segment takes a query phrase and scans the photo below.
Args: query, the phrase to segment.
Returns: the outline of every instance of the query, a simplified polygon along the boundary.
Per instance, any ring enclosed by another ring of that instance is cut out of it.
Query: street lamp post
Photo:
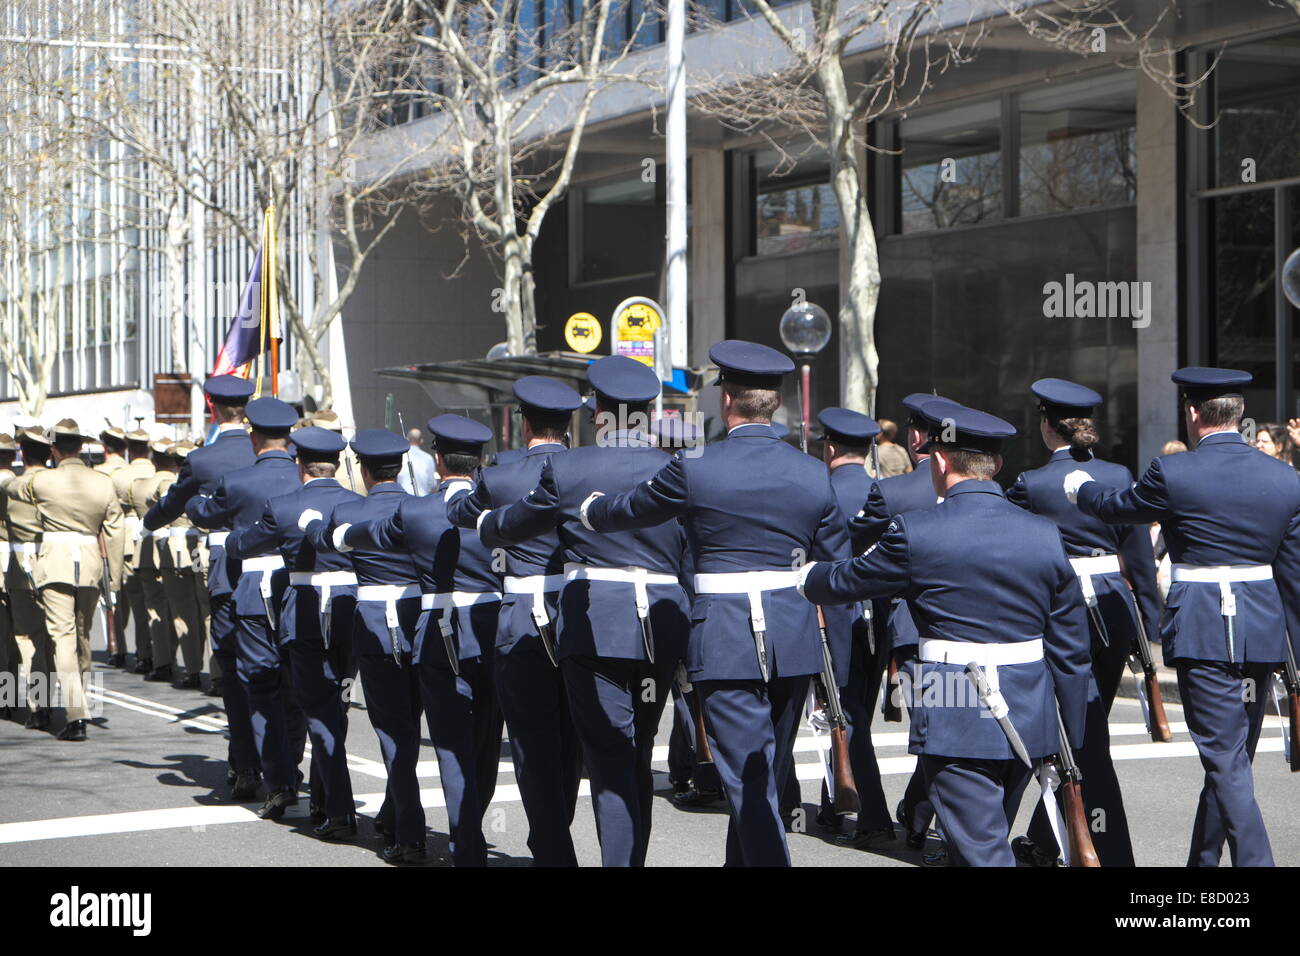
[[[811,364],[816,355],[825,348],[831,338],[832,326],[831,321],[826,311],[815,304],[804,300],[786,310],[780,320],[779,329],[781,340],[788,351],[792,353],[800,369],[799,385],[801,413],[800,444],[802,450],[807,453],[810,424],[811,380]]]

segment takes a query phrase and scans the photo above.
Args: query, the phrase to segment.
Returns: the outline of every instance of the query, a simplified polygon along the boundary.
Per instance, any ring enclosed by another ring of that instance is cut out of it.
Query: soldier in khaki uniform
[[[80,741],[86,740],[86,710],[83,681],[90,670],[90,631],[103,572],[99,535],[106,544],[111,588],[120,583],[124,532],[123,515],[111,479],[89,468],[79,456],[85,437],[73,419],[64,419],[53,428],[51,455],[56,467],[38,472],[26,486],[25,495],[36,508],[41,527],[40,543],[33,572],[45,613],[47,637],[67,713],[67,724],[59,735],[59,740]]]
[[[187,676],[179,685],[182,689],[199,689],[205,642],[205,632],[196,599],[196,584],[192,566],[191,545],[199,533],[183,515],[169,525],[151,532],[142,543],[140,571],[150,615],[150,628],[155,637],[154,659],[159,668],[146,680],[171,679],[176,644],[180,646]],[[152,444],[155,475],[134,482],[132,496],[137,513],[141,517],[158,502],[177,478],[179,467],[178,445],[164,440]],[[152,565],[153,575],[146,576],[147,565]],[[165,646],[157,643],[160,636],[166,640]]]
[[[14,634],[8,596],[4,583],[3,575],[0,575],[0,719],[11,719],[16,708],[19,671],[22,659]],[[3,501],[3,489],[15,476],[13,466],[18,447],[12,436],[0,433],[0,501]],[[7,567],[9,549],[7,527],[0,520],[0,558],[4,563],[0,568]]]
[[[131,505],[130,494],[132,483],[136,480],[153,474],[154,469],[150,456],[150,436],[143,430],[137,429],[125,434],[127,466],[113,472],[112,481],[125,521],[124,567],[122,584],[115,609],[115,627],[119,649],[124,654],[127,648],[126,625],[129,612],[135,637],[134,644],[137,661],[134,673],[148,674],[153,670],[151,637],[148,630],[144,594],[134,570],[136,555],[142,536],[141,520]]]
[[[98,436],[104,450],[104,461],[93,466],[94,470],[111,478],[115,473],[129,466],[125,456],[127,445],[124,429],[110,424]],[[108,665],[114,667],[124,667],[126,655],[124,635],[119,632],[116,620],[118,612],[116,600],[121,596],[115,594],[113,631],[107,635],[108,649]]]
[[[47,640],[45,618],[33,577],[35,555],[41,527],[37,512],[29,499],[30,483],[45,469],[50,450],[50,438],[42,428],[32,427],[19,430],[16,438],[24,463],[23,473],[9,482],[3,490],[4,521],[9,547],[5,570],[5,583],[14,635],[22,664],[28,676],[27,703],[29,714],[26,725],[28,729],[45,730],[49,725],[50,705],[48,679]]]
[[[154,682],[172,682],[174,675],[174,662],[179,636],[173,631],[162,579],[160,553],[165,552],[170,532],[168,525],[153,531],[143,531],[133,559],[133,571],[141,587],[150,642],[153,668],[144,680]],[[172,443],[169,439],[161,439],[150,444],[152,471],[147,477],[133,479],[128,492],[129,512],[141,521],[149,506],[149,500],[159,481],[170,473],[170,451]]]

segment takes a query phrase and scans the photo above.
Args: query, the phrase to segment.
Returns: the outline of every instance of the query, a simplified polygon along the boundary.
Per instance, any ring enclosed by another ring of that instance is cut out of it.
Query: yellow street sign
[[[577,352],[584,353],[592,352],[600,345],[602,337],[601,322],[594,316],[585,312],[579,312],[569,317],[566,323],[564,332],[566,341],[570,348]]]

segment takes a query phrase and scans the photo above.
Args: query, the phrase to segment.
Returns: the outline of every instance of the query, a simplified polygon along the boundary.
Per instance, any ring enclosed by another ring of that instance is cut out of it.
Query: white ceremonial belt
[[[594,567],[572,562],[565,564],[565,581],[591,580],[595,581],[629,583],[633,585],[636,610],[639,618],[643,620],[648,619],[649,603],[647,587],[650,584],[679,584],[677,575],[661,572],[652,572],[645,568],[634,566],[628,566],[611,568],[603,567]]]
[[[199,534],[198,529],[188,526],[180,526],[178,527],[171,527],[167,529],[169,537],[182,537]]]
[[[376,585],[371,585],[358,585],[356,598],[360,602],[384,602],[395,601],[418,597],[422,594],[419,584],[403,585],[398,584]]]
[[[529,594],[538,595],[560,590],[563,585],[565,579],[564,575],[558,574],[551,575],[505,576],[503,583],[504,594]]]
[[[214,531],[207,534],[207,544],[208,548],[224,547],[230,531]]]
[[[154,539],[165,539],[169,537],[172,529],[164,527],[150,532],[150,537]]]
[[[757,634],[766,633],[765,616],[761,596],[763,592],[797,587],[798,575],[795,570],[756,570],[740,572],[698,573],[694,576],[694,589],[697,594],[743,594],[748,595],[752,630]]]
[[[13,554],[28,555],[36,554],[37,546],[35,542],[10,542],[8,548]]]
[[[8,556],[11,550],[9,541],[0,541],[0,555]]]
[[[1000,684],[997,671],[999,667],[1041,661],[1044,656],[1043,640],[1039,638],[1009,643],[989,644],[924,638],[919,642],[918,655],[921,660],[930,663],[963,665],[978,664],[983,671],[991,690],[998,691]]]
[[[1118,554],[1105,554],[1093,556],[1073,557],[1069,558],[1070,563],[1076,575],[1081,577],[1121,572]]]
[[[492,591],[484,592],[451,591],[447,592],[425,593],[421,595],[421,609],[426,610],[440,610],[450,608],[460,608],[501,601],[501,593]]]
[[[125,517],[124,521],[125,527],[128,537],[137,540],[142,536],[143,527],[141,518],[137,515],[132,514]]]
[[[316,587],[347,586],[356,585],[356,577],[353,571],[340,570],[319,572],[311,571],[290,571],[290,584],[297,586],[311,586]]]
[[[59,542],[71,545],[92,544],[97,542],[97,536],[78,532],[58,531],[47,531],[42,533],[42,540],[49,542]]]
[[[1206,566],[1200,567],[1183,564],[1173,564],[1172,569],[1172,581],[1177,582],[1212,583],[1247,582],[1270,580],[1274,578],[1272,566],[1264,565],[1254,566],[1244,565]]]
[[[259,572],[270,572],[284,568],[284,560],[282,555],[276,554],[242,559],[241,568],[242,573]]]

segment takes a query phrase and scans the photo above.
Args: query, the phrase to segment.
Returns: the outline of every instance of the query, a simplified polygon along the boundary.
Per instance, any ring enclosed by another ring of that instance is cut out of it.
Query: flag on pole
[[[213,369],[212,375],[233,374],[248,379],[254,374],[253,365],[257,364],[257,395],[261,396],[266,352],[271,352],[270,389],[274,395],[278,384],[278,352],[280,341],[275,265],[275,245],[273,208],[268,208],[264,217],[262,239],[242,293],[238,307]]]

